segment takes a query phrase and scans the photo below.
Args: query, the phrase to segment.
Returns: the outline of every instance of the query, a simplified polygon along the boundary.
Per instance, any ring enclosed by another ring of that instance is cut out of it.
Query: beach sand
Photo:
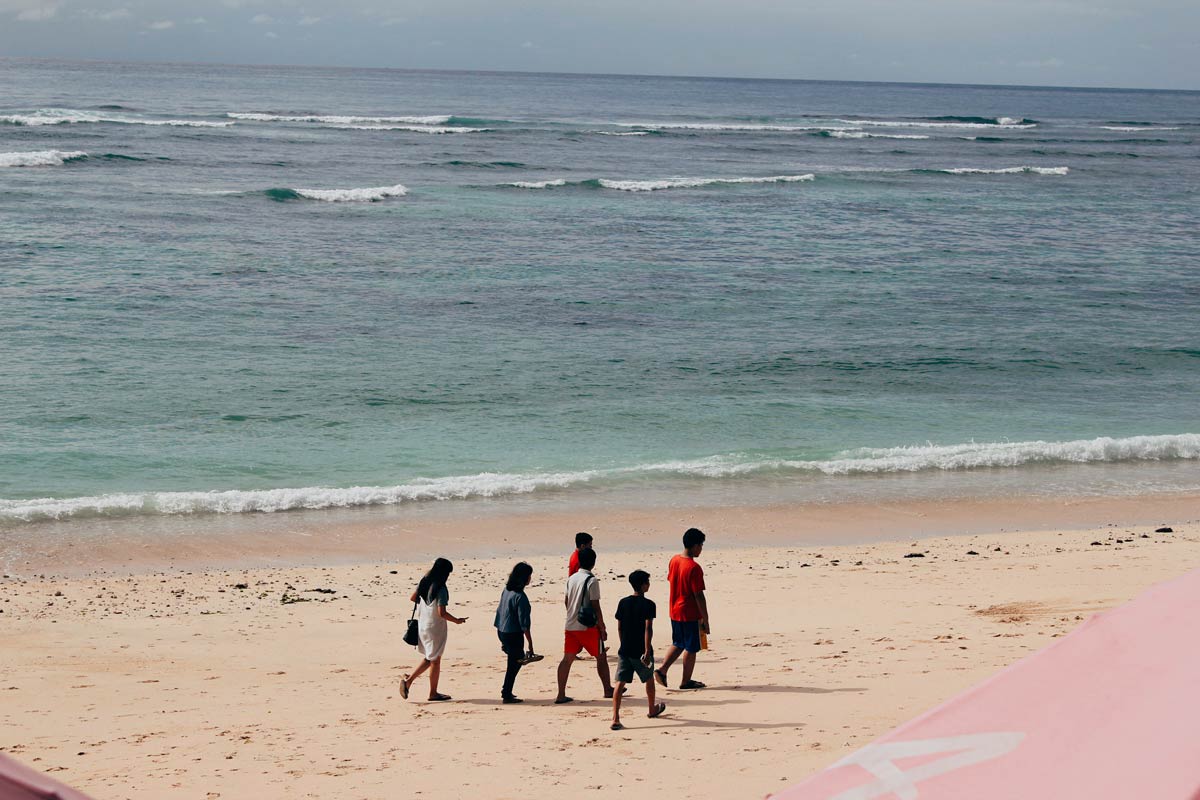
[[[563,577],[574,525],[562,533],[562,554],[532,558],[534,643],[547,660],[525,667],[516,684],[523,706],[499,705],[503,663],[491,618],[513,557],[457,558],[450,585],[452,611],[470,622],[451,627],[441,686],[455,701],[429,704],[423,678],[407,702],[399,696],[399,678],[419,661],[401,639],[411,607],[407,598],[428,561],[337,563],[326,548],[272,557],[305,565],[235,566],[233,547],[202,569],[203,555],[185,548],[166,562],[116,560],[59,577],[33,558],[0,582],[0,750],[102,799],[251,798],[564,797],[589,788],[615,794],[685,794],[698,798],[764,798],[1077,627],[1084,619],[1200,563],[1200,501],[1183,497],[1155,505],[1115,499],[1060,507],[1055,530],[999,531],[994,509],[960,507],[924,522],[942,531],[992,529],[969,534],[828,545],[803,544],[784,531],[784,512],[728,510],[712,520],[678,510],[633,515],[654,526],[620,535],[620,514],[594,521],[605,612],[610,616],[633,568],[648,569],[660,615],[655,637],[659,657],[669,643],[665,572],[686,518],[710,534],[704,556],[713,633],[695,671],[708,690],[659,690],[668,715],[649,721],[642,686],[633,685],[622,709],[626,731],[609,731],[610,712],[590,660],[576,663],[568,689],[576,703],[554,707],[554,668],[561,651]],[[440,540],[456,556],[465,535]],[[247,561],[268,561],[268,555],[251,547]],[[1119,523],[1096,522],[1109,511]]]

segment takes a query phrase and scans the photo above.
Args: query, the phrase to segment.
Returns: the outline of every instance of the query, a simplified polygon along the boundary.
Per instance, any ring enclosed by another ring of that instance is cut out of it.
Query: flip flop
[[[451,696],[439,693],[429,698],[430,701],[448,701],[452,699]]]
[[[667,687],[667,678],[666,673],[659,669],[654,671],[654,675],[657,682],[663,687]]]
[[[661,702],[655,705],[654,710],[647,714],[648,718],[655,718],[661,716],[665,712],[666,708],[666,704]]]
[[[574,699],[570,697],[562,697],[564,698],[559,698],[554,701],[555,704],[563,704],[570,703],[574,701]]]
[[[706,688],[706,684],[695,680],[691,680],[679,686],[681,690],[693,690]]]
[[[624,726],[619,723],[613,723],[610,727],[611,730],[616,731],[624,730]]]
[[[400,690],[402,698],[406,700],[409,698],[409,676],[402,677],[400,684]]]
[[[603,695],[605,699],[612,699],[614,695],[614,691],[607,692]],[[623,687],[620,692],[620,693],[623,698],[628,691],[628,687]]]

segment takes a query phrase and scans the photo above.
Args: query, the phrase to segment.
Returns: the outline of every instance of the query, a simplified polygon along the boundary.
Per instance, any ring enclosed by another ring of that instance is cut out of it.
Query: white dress
[[[442,657],[447,642],[448,622],[439,615],[439,606],[444,606],[448,601],[448,592],[444,587],[439,597],[431,604],[424,598],[420,599],[418,607],[418,627],[419,649],[427,661],[434,661]]]

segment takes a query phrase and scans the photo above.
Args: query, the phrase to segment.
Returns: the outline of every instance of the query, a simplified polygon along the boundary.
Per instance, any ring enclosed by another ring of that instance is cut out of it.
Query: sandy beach
[[[210,555],[208,569],[188,547],[135,562],[103,560],[100,547],[61,570],[33,561],[4,575],[0,608],[5,644],[0,655],[0,749],[101,799],[234,798],[562,797],[587,789],[638,794],[681,790],[700,798],[761,797],[799,780],[885,731],[1070,631],[1090,615],[1123,602],[1150,585],[1185,572],[1200,559],[1200,499],[1182,496],[1166,501],[1108,499],[1058,505],[1051,526],[1015,528],[1045,520],[1025,504],[995,507],[925,509],[920,528],[940,534],[917,539],[912,522],[867,542],[813,545],[794,533],[805,524],[780,510],[730,509],[710,519],[684,511],[610,514],[593,519],[606,613],[629,591],[624,575],[641,567],[652,574],[651,598],[666,610],[665,568],[685,519],[706,529],[711,546],[704,551],[713,633],[695,674],[709,689],[681,693],[675,667],[663,719],[646,720],[644,693],[635,685],[622,711],[627,730],[608,731],[609,708],[589,660],[575,665],[569,688],[577,703],[554,707],[554,666],[561,650],[561,594],[571,529],[562,533],[562,554],[533,557],[533,642],[547,660],[524,668],[516,684],[523,706],[499,705],[503,661],[491,622],[497,599],[513,557],[490,548],[488,558],[464,558],[451,535],[441,540],[457,563],[450,585],[452,611],[470,621],[451,629],[441,687],[454,701],[428,704],[423,680],[406,703],[399,695],[399,680],[419,659],[400,639],[411,607],[406,599],[428,560],[387,561],[380,555],[394,540],[380,533],[371,559],[366,529],[335,559],[333,547],[270,554],[254,546]],[[551,516],[505,546],[545,553],[558,543],[545,532],[565,522]],[[659,654],[669,642],[665,618],[655,631]]]

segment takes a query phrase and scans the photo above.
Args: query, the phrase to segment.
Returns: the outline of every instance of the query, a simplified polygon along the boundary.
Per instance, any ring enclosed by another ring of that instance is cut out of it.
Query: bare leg
[[[681,685],[686,684],[692,679],[692,675],[695,667],[696,657],[696,653],[686,652],[683,658],[683,671]]]
[[[556,700],[563,700],[566,696],[566,686],[570,671],[571,666],[575,659],[575,655],[565,654],[557,667],[558,694]]]
[[[441,658],[430,662],[430,699],[433,699],[438,693],[438,686],[440,675]]]
[[[607,697],[613,690],[610,674],[610,668],[607,657],[606,652],[601,652],[596,658],[597,673],[602,683],[604,693]]]
[[[412,671],[408,677],[408,682],[410,683],[423,673],[430,667],[431,663],[429,660],[422,659],[418,666]]]
[[[656,702],[655,698],[656,694],[655,682],[652,678],[645,683],[647,695],[649,712],[651,713],[655,710]]]
[[[669,668],[678,658],[683,651],[674,645],[667,647],[666,655],[658,669],[665,677]]]
[[[621,697],[626,684],[619,682],[613,695],[613,715],[612,724],[615,726],[620,724],[619,711],[620,713]]]

